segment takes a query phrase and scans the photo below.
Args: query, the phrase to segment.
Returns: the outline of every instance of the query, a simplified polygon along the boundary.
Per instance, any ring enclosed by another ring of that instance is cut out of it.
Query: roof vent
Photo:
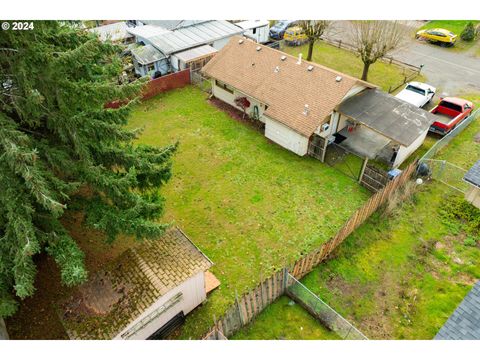
[[[295,63],[298,65],[300,65],[302,62],[302,53],[299,53],[297,62]]]
[[[281,56],[281,61],[285,61],[286,60],[286,56],[284,55]]]
[[[243,44],[244,42],[243,38],[242,40],[241,38],[238,42],[239,44]]]
[[[260,51],[262,49],[261,46],[257,46],[256,49],[256,51]]]
[[[314,68],[313,65],[309,65],[307,68],[307,71],[311,71],[309,72],[313,71]]]
[[[274,70],[275,73],[278,73],[280,70],[279,66],[276,66]]]
[[[335,82],[339,82],[343,79],[342,76],[337,76],[335,80],[337,81]]]
[[[303,114],[306,116],[309,114],[309,106],[310,105],[306,104],[305,103],[304,108]]]

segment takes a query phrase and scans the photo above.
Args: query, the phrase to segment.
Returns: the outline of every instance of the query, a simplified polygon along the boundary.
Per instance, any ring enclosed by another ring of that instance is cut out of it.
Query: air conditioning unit
[[[326,124],[321,125],[321,132],[325,132],[325,131],[329,130],[330,126],[330,124],[328,123],[324,123]]]

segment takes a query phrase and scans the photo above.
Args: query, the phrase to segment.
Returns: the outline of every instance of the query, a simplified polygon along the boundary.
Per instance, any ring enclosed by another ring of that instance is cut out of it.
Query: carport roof
[[[478,187],[480,187],[480,160],[475,163],[465,175],[464,180]]]
[[[410,146],[419,136],[423,134],[436,119],[435,115],[397,98],[391,95],[376,89],[368,89],[346,100],[339,105],[339,112],[352,119],[404,146]]]

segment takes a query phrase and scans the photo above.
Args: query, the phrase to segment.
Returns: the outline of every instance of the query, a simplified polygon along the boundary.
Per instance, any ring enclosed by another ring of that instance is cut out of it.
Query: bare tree
[[[321,38],[321,37],[329,27],[331,25],[331,21],[323,20],[301,20],[298,25],[302,28],[308,39],[309,46],[308,50],[308,54],[306,60],[311,62],[312,58],[314,43]]]
[[[404,42],[408,37],[409,29],[404,23],[397,21],[351,21],[350,41],[356,49],[364,65],[361,79],[366,81],[368,77],[368,73],[370,66],[380,58],[386,55],[393,50],[402,46]]]

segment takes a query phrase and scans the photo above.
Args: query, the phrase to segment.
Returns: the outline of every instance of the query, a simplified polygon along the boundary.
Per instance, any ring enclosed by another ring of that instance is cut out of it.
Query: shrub
[[[462,40],[467,41],[473,41],[475,38],[476,34],[476,30],[473,23],[471,22],[469,22],[465,27],[462,32],[460,36]]]
[[[467,237],[464,241],[464,245],[466,246],[470,246],[472,247],[476,246],[477,242],[476,241],[473,237]]]

